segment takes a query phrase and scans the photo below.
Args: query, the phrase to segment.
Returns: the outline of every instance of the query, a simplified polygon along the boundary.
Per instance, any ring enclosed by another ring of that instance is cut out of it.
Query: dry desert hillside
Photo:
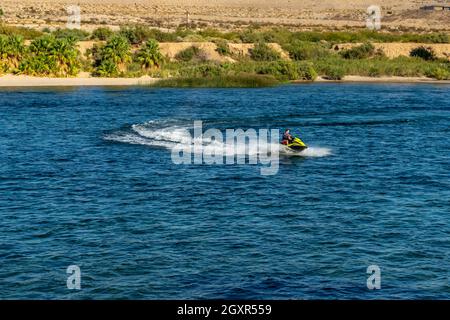
[[[201,27],[212,26],[226,29],[243,26],[253,23],[272,25],[285,25],[293,28],[306,29],[310,28],[337,29],[364,27],[367,7],[375,4],[381,7],[382,27],[387,30],[414,30],[418,31],[437,30],[446,31],[450,30],[450,10],[424,10],[419,8],[427,5],[436,4],[450,6],[450,1],[442,0],[414,0],[410,1],[388,0],[326,0],[322,1],[312,0],[242,0],[191,0],[187,1],[177,0],[2,0],[0,6],[4,12],[3,21],[10,24],[40,27],[64,25],[67,20],[66,7],[70,5],[79,5],[81,9],[82,28],[89,30],[100,25],[116,26],[127,24],[136,23],[164,28],[173,28],[188,22]]]

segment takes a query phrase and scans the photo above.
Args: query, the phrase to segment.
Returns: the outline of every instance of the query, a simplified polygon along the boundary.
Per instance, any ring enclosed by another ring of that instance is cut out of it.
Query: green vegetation
[[[438,57],[428,45],[419,45],[410,52],[410,56],[389,59],[380,51],[375,49],[373,42],[401,42],[450,43],[449,35],[436,33],[423,34],[391,33],[372,31],[343,32],[290,31],[284,28],[263,28],[256,25],[241,31],[223,32],[210,28],[200,30],[181,27],[171,32],[163,32],[157,29],[137,25],[123,26],[118,32],[102,26],[91,33],[79,30],[63,29],[37,31],[27,28],[7,26],[0,23],[0,73],[16,73],[40,76],[73,76],[84,70],[96,76],[109,77],[135,77],[146,75],[167,79],[157,84],[167,86],[192,86],[203,87],[212,86],[227,87],[232,86],[257,87],[296,80],[313,81],[319,76],[332,80],[340,80],[347,75],[356,75],[373,77],[390,76],[424,76],[441,80],[450,78],[450,60]],[[159,42],[209,41],[214,43],[220,56],[230,58],[210,61],[209,52],[203,50],[201,44],[187,45],[171,60],[165,58],[160,51]],[[78,50],[77,41],[94,40],[99,41],[82,56]],[[241,50],[231,47],[231,43],[246,43]],[[344,50],[338,50],[342,43],[355,43]],[[278,44],[288,54],[288,58],[273,45]]]
[[[427,61],[436,60],[436,56],[432,48],[428,48],[423,46],[421,46],[411,50],[410,55],[412,57],[417,57]]]
[[[24,40],[22,36],[18,35],[9,35],[11,36],[0,35],[0,71],[5,72],[14,72],[19,65],[19,61],[20,62],[24,56],[26,52],[26,48],[24,44]]]
[[[28,49],[28,53],[21,62],[18,68],[18,72],[22,74],[35,75],[57,76],[59,77],[74,76],[80,71],[81,63],[79,57],[79,52],[76,47],[76,43],[74,39],[68,38],[59,39],[54,37],[53,35],[45,35],[32,41]]]
[[[450,35],[446,33],[425,33],[419,34],[403,32],[392,33],[366,30],[352,31],[334,31],[330,32],[314,31],[291,31],[285,28],[275,27],[270,29],[253,26],[241,31],[223,32],[212,28],[208,28],[201,30],[190,29],[185,27],[181,27],[172,32],[164,32],[158,29],[148,27],[140,25],[123,26],[118,32],[114,32],[107,28],[97,28],[91,35],[92,39],[106,40],[110,37],[112,33],[118,33],[128,39],[131,44],[140,44],[149,39],[154,39],[159,42],[182,42],[187,38],[195,36],[198,40],[205,41],[211,41],[215,39],[221,39],[237,43],[247,43],[270,42],[277,43],[283,46],[289,45],[297,41],[313,43],[325,42],[330,44],[343,43],[390,42],[438,43],[450,43]],[[30,28],[6,26],[0,24],[0,34],[8,34],[12,33],[21,35],[26,39],[32,39],[42,35],[42,32]],[[80,31],[79,35],[84,37],[84,31]]]
[[[449,80],[450,78],[450,70],[448,66],[447,67],[439,66],[435,66],[433,67],[432,67],[428,70],[426,70],[426,74],[425,74],[427,77],[434,78],[438,80]]]
[[[99,27],[92,32],[91,39],[93,40],[106,41],[110,39],[114,34],[114,32],[110,29],[106,27]]]
[[[314,69],[320,74],[329,79],[338,80],[345,75],[356,75],[373,77],[384,76],[416,77],[425,76],[440,75],[441,79],[450,79],[442,70],[450,72],[450,61],[438,61],[440,60],[425,62],[421,58],[401,57],[390,59],[384,57],[380,57],[369,59],[365,59],[349,60],[338,57],[334,57],[329,59],[313,61]]]
[[[285,45],[284,48],[288,52],[291,59],[296,60],[310,60],[321,59],[331,56],[330,47],[322,43],[310,42],[296,40],[291,44]]]
[[[140,44],[149,39],[154,39],[159,42],[179,42],[188,36],[196,33],[187,29],[180,28],[173,32],[162,32],[161,30],[138,25],[123,26],[118,33],[128,39],[131,44]]]
[[[281,57],[279,53],[272,48],[268,46],[265,42],[258,42],[254,44],[254,46],[250,51],[250,56],[253,60],[258,61],[272,61],[279,60]]]
[[[159,43],[154,40],[149,38],[136,54],[136,59],[142,67],[146,69],[154,67],[159,67],[163,61],[163,57],[159,49]]]
[[[370,58],[376,55],[375,47],[370,43],[364,43],[364,44],[348,49],[341,51],[341,56],[346,59],[365,59]]]
[[[214,41],[216,45],[216,51],[222,56],[230,56],[231,54],[230,48],[227,41],[222,39],[220,39]]]
[[[271,75],[281,81],[294,80],[314,80],[317,78],[317,74],[312,65],[308,63],[295,63],[288,61],[279,60],[264,64],[258,66],[256,70],[258,74],[262,74]]]
[[[119,32],[119,35],[125,38],[132,44],[139,44],[149,39],[149,33],[152,32],[148,29],[142,26],[137,25],[135,26],[130,26],[122,27]]]
[[[350,31],[337,31],[331,32],[309,31],[290,32],[289,30],[282,28],[273,28],[273,29],[262,31],[247,31],[247,35],[250,34],[254,37],[261,38],[268,42],[275,42],[281,44],[281,45],[291,43],[297,40],[309,42],[319,42],[324,41],[330,43],[355,43],[378,42],[404,42],[427,43],[450,43],[450,35],[443,33],[415,34],[411,33],[393,33],[365,30],[348,32]],[[242,40],[248,40],[243,42],[256,42],[249,39],[241,39]]]
[[[39,31],[33,29],[22,27],[9,26],[1,24],[0,25],[0,35],[6,35],[10,36],[12,35],[21,36],[25,39],[34,39],[43,35],[43,33]]]
[[[322,70],[321,68],[321,74],[322,72],[324,78],[330,80],[342,80],[345,75],[345,71],[344,70],[341,66],[328,64],[328,65],[323,66]]]
[[[185,49],[176,54],[175,58],[179,61],[189,62],[192,61],[202,62],[207,60],[207,55],[204,50],[203,50],[196,46],[192,46],[190,47]]]
[[[92,51],[92,58],[93,56],[95,71],[93,75],[105,77],[111,77],[123,75],[126,67],[126,63],[128,63],[132,60],[130,44],[126,38],[120,35],[116,35],[108,40],[106,44],[102,46],[95,46]]]
[[[89,36],[89,33],[85,31],[77,29],[61,29],[59,28],[50,33],[56,38],[70,38],[76,41],[80,41],[87,40]]]
[[[202,77],[180,78],[171,78],[159,80],[152,86],[159,87],[174,87],[197,88],[228,88],[232,87],[234,88],[238,87],[245,88],[256,88],[274,86],[278,84],[278,82],[274,77],[265,75],[245,74],[237,74],[239,75],[217,76]]]

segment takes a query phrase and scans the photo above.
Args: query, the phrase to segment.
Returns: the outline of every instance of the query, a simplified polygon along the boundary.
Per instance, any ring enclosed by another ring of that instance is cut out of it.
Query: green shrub
[[[163,79],[154,84],[155,87],[182,87],[191,88],[195,87],[206,88],[255,88],[275,86],[279,83],[274,77],[266,75],[242,74],[236,75],[217,76],[207,77],[176,78]]]
[[[380,69],[375,66],[371,66],[368,70],[368,76],[373,77],[380,77],[381,75]]]
[[[318,75],[312,64],[307,62],[300,62],[297,67],[298,73],[298,79],[303,80],[310,80],[312,81],[316,79]]]
[[[427,73],[426,71],[426,76],[432,78],[439,80],[449,80],[450,78],[450,68],[446,68],[439,66],[434,66],[436,67],[432,67]]]
[[[364,43],[364,44],[345,50],[344,50],[340,53],[343,58],[348,59],[363,59],[368,58],[374,56],[375,52],[375,50],[374,46],[370,43]]]
[[[111,37],[104,46],[96,46],[91,50],[91,54],[94,61],[94,65],[95,69],[94,75],[99,76],[111,77],[112,76],[117,76],[126,69],[126,64],[131,62],[131,48],[129,43],[127,39],[120,35],[116,35]]]
[[[448,34],[443,33],[439,33],[437,34],[432,34],[426,35],[423,42],[436,43],[450,43],[450,35]]]
[[[35,76],[47,76],[51,75],[55,73],[57,68],[57,64],[55,59],[51,57],[47,57],[43,55],[38,55],[29,57],[22,61],[19,67],[19,73],[24,74]]]
[[[114,33],[110,28],[106,27],[101,27],[97,28],[92,32],[91,39],[96,40],[105,41],[112,37]]]
[[[278,60],[282,57],[281,56],[278,52],[267,45],[267,44],[263,42],[259,42],[254,45],[254,46],[250,51],[250,56],[253,60],[258,61],[273,61]]]
[[[66,29],[68,28],[62,29],[59,28],[57,29],[51,33],[55,38],[71,38],[75,40],[76,41],[80,41],[85,40],[88,38],[89,34],[88,32],[82,30],[76,29]]]
[[[231,53],[229,46],[226,40],[217,40],[215,41],[214,41],[216,45],[216,51],[222,56],[229,56]]]
[[[128,64],[127,63],[126,70],[121,74],[123,77],[130,78],[140,77],[148,74],[148,71],[151,69],[147,70],[143,69],[140,63],[138,62],[132,62]]]
[[[345,71],[344,70],[341,66],[337,65],[330,65],[324,68],[324,78],[328,79],[329,80],[342,80],[345,75]]]
[[[332,54],[328,48],[322,44],[318,43],[299,41],[298,40],[293,43],[285,46],[285,48],[289,53],[291,59],[296,60],[310,60],[321,59],[329,56]]]
[[[234,72],[230,67],[230,64],[225,63],[223,64],[215,63],[211,62],[198,64],[186,63],[169,63],[165,65],[165,69],[171,70],[171,74],[177,76],[185,78],[199,77],[218,76],[223,76],[228,74]]]
[[[22,60],[19,66],[19,72],[25,74],[33,75],[68,76],[74,76],[79,72],[81,65],[80,55],[74,39],[70,38],[56,38],[52,35],[45,35],[32,41],[29,47],[27,56]]]
[[[271,75],[278,79],[283,80],[295,80],[299,78],[297,67],[295,64],[289,61],[284,61],[278,60],[280,61],[275,61],[259,65],[255,71],[259,74]]]
[[[247,68],[247,72],[255,72],[259,74],[272,75],[277,79],[282,81],[293,80],[313,80],[317,78],[317,73],[314,69],[311,63],[305,62],[295,62],[280,60],[276,61],[256,64],[254,68]],[[245,63],[240,64],[245,66]]]
[[[150,38],[152,38],[158,41],[159,42],[179,42],[180,40],[177,34],[175,33],[168,32],[164,32],[158,29],[151,29],[150,32]]]
[[[201,49],[196,46],[192,46],[190,47],[185,49],[179,52],[175,55],[175,59],[186,62],[193,61],[193,60],[202,62],[207,60],[207,55],[204,50]]]
[[[130,44],[140,44],[152,37],[152,31],[146,27],[139,25],[136,25],[132,26],[122,26],[119,32],[119,35],[127,39]]]
[[[0,35],[0,59],[2,62],[2,70],[5,72],[10,71],[14,71],[14,69],[18,67],[20,61],[24,56],[26,52],[26,48],[24,44],[24,40],[22,36],[14,35],[7,36],[3,35]]]
[[[431,47],[427,47],[422,46],[415,48],[410,51],[410,56],[413,57],[417,57],[427,61],[436,60],[436,56],[433,49]]]
[[[197,33],[200,35],[204,38],[223,38],[224,34],[216,29],[211,28],[207,28],[202,30],[201,30]]]
[[[192,35],[188,35],[182,38],[182,42],[203,42],[207,41],[200,35],[196,34],[190,34]],[[177,40],[179,40],[178,38]]]
[[[239,34],[239,40],[243,43],[254,43],[263,42],[264,40],[262,34],[254,31],[255,30],[250,29],[246,29],[246,30]]]
[[[94,74],[95,76],[106,77],[111,77],[118,76],[120,72],[118,64],[111,60],[103,60],[97,67],[95,70]]]
[[[208,77],[213,76],[217,77],[218,76],[222,76],[226,74],[226,68],[223,68],[223,66],[219,64],[209,64],[199,65],[190,72],[196,76],[203,77]]]
[[[322,60],[313,61],[314,68],[317,70],[320,75],[333,75],[335,68],[341,69],[345,75],[373,76],[371,77],[385,76],[416,77],[425,76],[434,77],[433,74],[435,68],[439,68],[450,71],[450,63],[438,60],[434,61],[425,61],[419,58],[407,57],[401,56],[396,58],[391,59],[384,57],[377,57],[370,59],[362,59],[350,60],[337,57],[332,57]],[[444,71],[438,69],[437,73]]]
[[[144,43],[136,54],[136,60],[140,63],[142,67],[147,69],[155,66],[158,67],[160,66],[163,60],[163,56],[159,49],[159,45],[157,41],[152,39],[149,39]]]
[[[240,41],[239,34],[236,32],[223,32],[219,30],[213,28],[207,27],[209,28],[202,29],[198,31],[197,30],[197,34],[201,36],[205,39],[221,39],[229,41]]]
[[[262,41],[266,42],[267,43],[277,43],[281,45],[289,44],[293,41],[292,36],[292,32],[285,28],[281,27],[276,27],[269,30],[265,30],[261,32],[262,37]]]
[[[326,41],[332,43],[347,43],[370,42],[405,42],[428,43],[450,43],[449,35],[444,33],[419,34],[405,33],[393,33],[365,30],[355,32],[341,31],[324,32],[312,31],[291,32],[293,33],[290,35],[291,41],[298,40],[313,42]]]
[[[43,33],[37,30],[29,28],[23,27],[8,26],[1,24],[0,25],[0,34],[7,35],[12,35],[21,36],[25,39],[34,39],[43,35]]]
[[[173,32],[173,36],[177,38],[177,41],[183,41],[183,39],[191,37],[199,39],[203,39],[203,36],[200,35],[194,31],[194,29],[184,26],[180,26]]]

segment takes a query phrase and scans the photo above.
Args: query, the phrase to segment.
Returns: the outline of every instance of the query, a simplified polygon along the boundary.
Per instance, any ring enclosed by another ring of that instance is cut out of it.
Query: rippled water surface
[[[442,85],[370,84],[312,84],[263,89],[188,89],[101,88],[59,89],[1,89],[0,99],[0,299],[51,299],[180,298],[307,299],[450,298],[449,274],[450,262],[450,87]],[[261,176],[259,165],[176,165],[172,163],[170,147],[183,142],[194,120],[202,120],[205,129],[254,128],[295,129],[311,147],[304,156],[281,155],[277,175]],[[81,267],[82,290],[68,290],[66,268],[74,264]],[[378,265],[381,269],[381,290],[369,291],[366,286],[368,265]]]

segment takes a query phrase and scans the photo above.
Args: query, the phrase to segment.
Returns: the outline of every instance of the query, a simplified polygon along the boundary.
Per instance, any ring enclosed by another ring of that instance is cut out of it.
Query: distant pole
[[[186,23],[189,27],[190,23],[190,15],[189,11],[186,11]]]

